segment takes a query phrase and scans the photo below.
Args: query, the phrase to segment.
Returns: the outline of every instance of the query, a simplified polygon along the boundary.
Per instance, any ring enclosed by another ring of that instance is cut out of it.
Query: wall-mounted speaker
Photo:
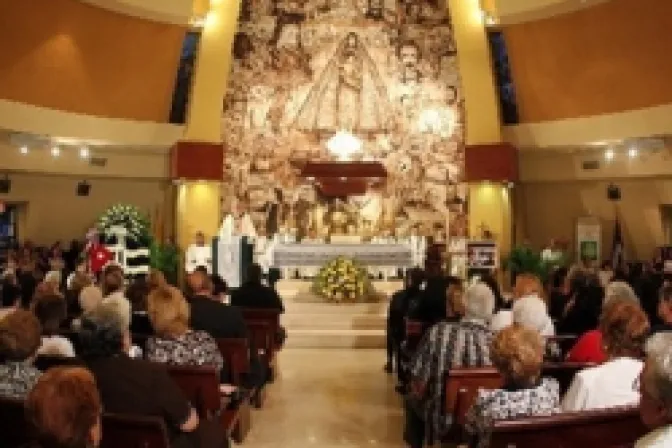
[[[81,197],[85,197],[90,195],[91,186],[87,181],[82,181],[77,183],[76,190],[76,195]]]
[[[6,194],[10,192],[11,188],[11,180],[7,177],[3,177],[5,178],[0,178],[0,194]]]
[[[620,187],[614,184],[610,184],[607,188],[607,198],[611,201],[620,201],[621,199],[621,192]]]

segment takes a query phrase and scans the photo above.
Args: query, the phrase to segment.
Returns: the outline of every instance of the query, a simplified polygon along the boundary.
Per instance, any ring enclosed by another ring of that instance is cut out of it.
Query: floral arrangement
[[[128,233],[127,236],[129,240],[139,244],[148,244],[151,240],[149,220],[137,207],[130,205],[116,204],[104,212],[97,222],[97,229],[103,233],[108,233],[112,227],[120,226],[126,229]]]
[[[330,261],[320,269],[315,279],[313,287],[313,291],[330,302],[342,303],[345,302],[359,302],[364,301],[372,296],[372,291],[371,284],[366,269],[353,260],[345,257],[339,257]]]

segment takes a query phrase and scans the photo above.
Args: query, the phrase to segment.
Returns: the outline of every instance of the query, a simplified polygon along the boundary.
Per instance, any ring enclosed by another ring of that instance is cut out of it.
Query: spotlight
[[[614,159],[615,155],[614,150],[610,148],[606,150],[605,151],[604,156],[605,160],[610,161],[611,161]]]
[[[53,146],[51,149],[51,155],[54,157],[59,157],[61,152],[59,147],[57,146]]]
[[[29,149],[26,145],[20,147],[20,152],[23,156],[24,155],[28,154],[29,150]]]
[[[638,155],[638,149],[635,147],[633,147],[628,150],[628,155],[630,159],[633,159],[637,157]]]
[[[91,186],[88,182],[84,181],[79,181],[76,187],[76,195],[81,197],[85,197],[90,195]]]
[[[86,146],[82,146],[84,147],[81,147],[79,152],[80,158],[85,159],[89,158],[90,154],[90,150]]]

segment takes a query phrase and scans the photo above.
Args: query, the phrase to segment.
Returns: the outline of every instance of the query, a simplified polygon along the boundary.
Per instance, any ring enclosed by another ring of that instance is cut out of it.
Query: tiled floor
[[[333,448],[342,447],[351,448],[370,447],[403,448],[401,436],[403,425],[403,417],[400,398],[393,390],[393,378],[383,372],[384,351],[360,349],[286,349],[280,353],[279,364],[280,377],[268,389],[267,400],[262,410],[253,410],[252,429],[242,448],[291,448],[310,447]]]

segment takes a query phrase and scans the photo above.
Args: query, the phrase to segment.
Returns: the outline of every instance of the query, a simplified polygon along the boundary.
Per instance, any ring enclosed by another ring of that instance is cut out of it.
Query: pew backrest
[[[182,391],[201,417],[207,419],[218,414],[221,408],[221,394],[219,388],[220,381],[219,374],[216,368],[208,366],[185,366],[167,365],[167,369],[170,376]]]
[[[3,447],[12,448],[24,446],[29,442],[29,431],[28,422],[26,421],[23,401],[19,400],[0,397],[0,445]]]
[[[646,429],[641,421],[637,408],[630,407],[617,409],[558,414],[550,416],[521,418],[512,420],[502,420],[494,422],[489,447],[494,448],[561,448],[590,447],[611,448],[632,447],[635,441],[646,433]]]
[[[158,417],[140,416],[108,413],[104,413],[102,417],[103,436],[100,448],[170,448],[168,433],[163,419]]]
[[[270,360],[274,357],[275,353],[278,348],[275,343],[275,338],[280,329],[280,312],[277,310],[242,308],[241,310],[253,344],[256,350],[263,350],[265,357]]]
[[[480,367],[478,368],[454,368],[449,371],[445,383],[445,407],[444,412],[447,414],[452,414],[454,424],[460,426],[464,424],[464,420],[467,412],[476,399],[479,389],[497,389],[502,387],[503,383],[503,379],[499,372],[493,367]]]
[[[217,338],[216,343],[228,367],[233,384],[241,384],[243,374],[250,373],[250,361],[249,344],[247,338]]]

